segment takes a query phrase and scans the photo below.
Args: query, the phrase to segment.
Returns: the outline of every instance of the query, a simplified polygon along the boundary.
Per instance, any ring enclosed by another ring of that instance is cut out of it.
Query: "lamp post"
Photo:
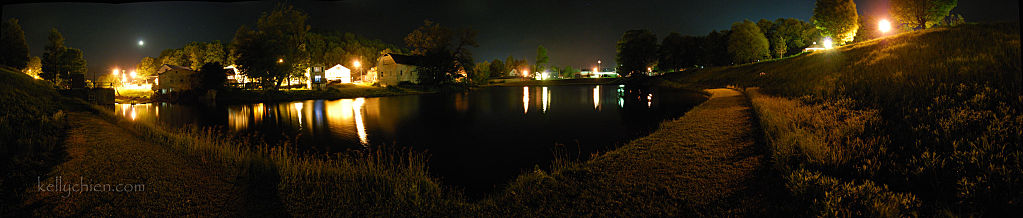
[[[886,19],[881,19],[879,22],[878,27],[879,31],[883,34],[884,34],[888,33],[891,29],[891,23]]]

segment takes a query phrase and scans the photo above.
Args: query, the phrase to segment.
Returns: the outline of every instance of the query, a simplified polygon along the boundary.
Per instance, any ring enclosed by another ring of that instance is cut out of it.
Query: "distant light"
[[[831,49],[833,47],[833,43],[831,39],[828,37],[827,37],[823,39],[822,43],[825,49]]]
[[[523,70],[523,77],[528,77],[529,70],[528,72],[528,70]]]
[[[353,61],[353,66],[357,68],[361,67],[361,63],[357,60],[354,60],[356,61]]]
[[[130,77],[134,79],[137,75],[136,71],[131,71],[130,73]]]
[[[886,33],[890,31],[891,29],[891,23],[886,19],[881,19],[879,22],[879,31],[883,32],[881,33]]]
[[[602,61],[598,60],[598,64],[601,64],[601,62]]]
[[[648,72],[652,72],[652,67],[648,67]]]
[[[278,62],[278,63],[282,63],[285,61],[283,59],[279,59]]]
[[[117,76],[119,71],[119,70],[115,68],[114,70],[113,68],[112,75]]]
[[[144,45],[144,41],[143,40],[139,40],[138,42],[138,46],[141,47],[145,46]]]

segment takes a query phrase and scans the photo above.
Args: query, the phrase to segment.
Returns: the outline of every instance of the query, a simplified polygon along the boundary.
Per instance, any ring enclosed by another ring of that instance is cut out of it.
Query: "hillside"
[[[772,143],[775,168],[789,174],[787,186],[795,199],[800,199],[819,215],[834,215],[852,211],[858,214],[892,215],[897,214],[1000,214],[1019,210],[1023,204],[1023,181],[1021,137],[1023,133],[1023,104],[1019,24],[974,24],[904,33],[840,47],[835,49],[754,64],[680,72],[666,75],[661,78],[681,83],[712,87],[731,85],[761,88],[749,92],[768,141]]]

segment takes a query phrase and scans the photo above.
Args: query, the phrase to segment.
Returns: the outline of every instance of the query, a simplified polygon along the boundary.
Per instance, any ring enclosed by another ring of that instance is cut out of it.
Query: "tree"
[[[524,59],[517,59],[512,56],[509,55],[505,60],[505,65],[506,65],[509,72],[514,70],[520,72],[520,74],[521,74],[523,70],[528,70],[528,64],[526,60]],[[518,76],[528,76],[530,75],[515,75]]]
[[[32,77],[37,78],[42,71],[41,70],[41,60],[38,56],[34,56],[29,59],[29,60],[26,67],[22,70],[22,71]]]
[[[19,24],[17,19],[11,18],[2,23],[2,26],[0,30],[0,65],[8,66],[18,69],[25,68],[29,59],[29,50],[28,45],[25,39],[24,32]]]
[[[686,66],[686,62],[685,58],[687,48],[685,44],[686,42],[684,38],[678,33],[672,32],[662,40],[658,53],[658,66],[661,70],[665,70],[669,72],[677,71]]]
[[[564,66],[560,71],[560,76],[563,78],[572,78],[579,74],[581,71],[582,70],[569,66]]]
[[[489,71],[491,77],[500,77],[507,76],[508,72],[510,71],[504,62],[503,62],[499,59],[494,59],[494,60],[490,62],[489,67],[490,67]]]
[[[834,43],[840,45],[853,40],[859,27],[859,20],[855,3],[851,0],[817,0],[812,18],[813,24],[820,30],[823,35],[832,39]]]
[[[701,40],[701,48],[700,64],[708,66],[723,66],[732,64],[731,58],[732,59],[727,51],[729,35],[732,34],[730,30],[718,31],[714,30]]]
[[[770,41],[771,51],[772,55],[776,58],[783,58],[787,50],[787,47],[785,39],[780,36],[773,36]]]
[[[218,62],[213,62],[204,64],[199,70],[197,76],[198,87],[205,90],[218,90],[224,87],[226,82],[227,76],[231,71],[227,69],[224,69],[224,66]]]
[[[793,18],[779,18],[774,23],[774,36],[778,36],[783,39],[787,48],[785,54],[786,55],[792,55],[798,53],[819,39],[819,33],[815,26],[809,23]],[[772,44],[772,50],[776,49]]]
[[[770,57],[768,41],[757,25],[749,20],[741,22],[737,22],[732,25],[732,32],[728,39],[728,52],[736,63],[746,63],[755,61],[765,59]]]
[[[656,35],[648,30],[629,30],[624,33],[622,37],[617,43],[617,49],[616,61],[619,65],[619,74],[625,76],[646,75],[642,72],[646,72],[648,67],[652,67],[657,60],[657,54],[658,48]]]
[[[470,78],[472,82],[477,84],[485,82],[489,78],[491,73],[490,69],[491,63],[487,61],[483,61],[475,64],[471,73]]]
[[[540,72],[546,70],[547,66],[546,66],[549,62],[548,50],[543,46],[539,45],[537,49],[537,54],[535,63],[536,67],[533,71]]]
[[[226,55],[227,51],[225,49],[223,44],[218,40],[211,42],[205,43],[203,50],[203,59],[202,61],[204,65],[210,63],[219,63],[222,65],[226,63]]]
[[[422,63],[416,69],[421,84],[428,85],[441,85],[452,81],[461,75],[460,71],[471,75],[473,63],[472,55],[469,48],[479,46],[475,39],[477,33],[471,29],[455,30],[448,29],[426,19],[423,25],[414,30],[405,37],[406,44],[412,49],[412,54],[422,56]]]
[[[50,30],[48,38],[48,43],[45,47],[43,57],[40,59],[42,72],[39,76],[49,81],[61,82],[61,80],[69,80],[72,74],[84,74],[87,70],[87,63],[81,50],[64,46],[65,39],[56,28]]]
[[[144,77],[154,76],[160,65],[157,64],[155,59],[151,57],[144,57],[139,63],[136,67],[136,71],[139,76]]]
[[[258,20],[254,29],[249,29],[245,26],[240,27],[236,32],[232,45],[236,56],[235,65],[248,77],[258,79],[265,89],[277,90],[285,79],[301,74],[308,65],[308,54],[305,49],[306,43],[306,38],[309,28],[306,24],[307,15],[295,9],[291,6],[278,5],[275,9],[262,15]]]
[[[940,23],[945,17],[949,15],[950,11],[957,6],[957,0],[890,0],[891,11],[895,19],[904,27],[918,30],[928,28]]]

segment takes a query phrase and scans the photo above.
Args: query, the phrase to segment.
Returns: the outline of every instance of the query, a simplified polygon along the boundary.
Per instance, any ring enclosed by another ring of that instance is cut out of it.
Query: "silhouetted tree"
[[[663,39],[659,48],[658,57],[658,65],[659,69],[669,72],[677,71],[686,66],[686,50],[688,49],[682,36],[678,33],[672,32]]]
[[[537,54],[535,64],[535,68],[532,70],[537,72],[541,72],[547,69],[547,66],[549,62],[548,50],[540,44],[537,49]]]
[[[823,35],[831,38],[835,44],[840,45],[853,40],[859,27],[859,21],[855,3],[851,0],[817,0],[812,18],[813,24],[820,30]]]
[[[773,35],[781,37],[784,41],[787,48],[785,54],[788,55],[797,54],[820,38],[819,32],[814,25],[794,18],[779,18],[774,22]],[[776,49],[772,44],[772,50]]]
[[[499,59],[494,59],[494,60],[490,62],[489,68],[490,76],[493,77],[498,77],[509,76],[507,75],[509,71],[507,65]]]
[[[235,63],[242,73],[249,77],[258,79],[262,82],[264,89],[269,88],[274,90],[278,89],[283,81],[292,76],[300,76],[308,65],[308,54],[306,50],[306,38],[309,28],[306,24],[307,15],[289,6],[279,5],[269,13],[265,13],[258,19],[255,29],[248,29],[245,25],[239,28],[232,43],[236,57]]]
[[[940,23],[945,17],[949,15],[950,11],[957,6],[957,0],[890,0],[891,12],[899,24],[907,28],[916,29],[922,29],[929,28]]]
[[[728,42],[728,52],[736,63],[746,63],[755,61],[765,59],[770,57],[768,41],[757,25],[748,20],[741,22],[737,22],[732,25],[731,33]]]
[[[69,80],[72,74],[84,74],[87,70],[87,63],[81,50],[64,46],[65,39],[56,28],[50,30],[48,38],[49,43],[45,46],[43,56],[41,59],[41,66],[42,72],[40,76],[45,79],[57,82],[61,82],[61,80]]]
[[[701,40],[702,54],[700,57],[700,64],[707,66],[723,66],[732,64],[731,58],[727,51],[729,35],[732,33],[729,30],[719,31],[714,30]]]
[[[629,30],[624,33],[622,37],[617,43],[617,50],[616,61],[619,65],[618,74],[625,76],[644,75],[643,72],[646,72],[648,67],[652,67],[656,63],[657,59],[658,45],[656,35],[648,30]]]
[[[3,21],[0,31],[0,65],[8,66],[18,69],[25,68],[29,59],[29,49],[24,34],[24,32],[19,24],[17,19],[11,17],[10,19]]]
[[[197,79],[198,85],[201,89],[206,90],[217,90],[221,89],[225,86],[227,75],[232,72],[228,69],[224,69],[224,66],[218,62],[204,64],[199,70],[197,74],[198,78]]]
[[[473,61],[469,48],[478,46],[475,40],[476,32],[469,29],[465,29],[456,31],[441,26],[426,19],[423,26],[418,28],[405,37],[406,44],[412,49],[412,54],[423,56],[423,60],[416,69],[421,84],[428,85],[440,85],[454,81],[455,78],[459,77],[461,72],[471,73]]]

